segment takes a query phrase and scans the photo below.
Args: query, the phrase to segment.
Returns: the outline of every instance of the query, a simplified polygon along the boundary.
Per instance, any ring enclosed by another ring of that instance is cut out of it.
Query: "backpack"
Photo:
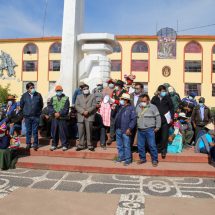
[[[168,143],[167,150],[167,152],[172,154],[181,153],[182,151],[183,146],[182,135],[178,134],[177,134],[174,139],[172,143]]]

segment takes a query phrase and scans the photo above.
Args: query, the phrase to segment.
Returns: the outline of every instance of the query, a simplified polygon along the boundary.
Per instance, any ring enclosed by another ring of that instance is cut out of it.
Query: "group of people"
[[[215,134],[210,110],[205,104],[205,100],[202,96],[198,101],[194,100],[196,96],[194,92],[190,92],[188,96],[181,100],[179,95],[170,84],[160,85],[152,98],[145,92],[142,84],[130,82],[126,84],[121,80],[114,80],[110,79],[105,87],[102,81],[98,83],[96,88],[91,92],[87,83],[80,82],[73,95],[71,108],[69,97],[63,93],[63,88],[59,85],[55,87],[56,94],[47,101],[47,107],[43,108],[43,99],[40,93],[37,92],[33,83],[29,82],[26,86],[27,92],[22,95],[20,102],[16,102],[15,97],[9,96],[5,114],[0,123],[0,140],[10,136],[13,140],[12,144],[7,143],[7,147],[15,146],[19,146],[19,136],[23,127],[23,122],[26,129],[26,148],[31,149],[38,150],[38,129],[46,131],[46,135],[52,139],[51,151],[57,150],[60,139],[62,151],[66,151],[70,146],[69,139],[75,139],[79,140],[76,147],[76,151],[87,149],[91,151],[95,150],[95,140],[100,142],[101,147],[106,151],[106,145],[111,145],[115,140],[117,145],[118,155],[116,162],[122,162],[126,166],[132,163],[132,152],[136,144],[140,159],[137,164],[147,163],[146,152],[149,151],[154,168],[158,165],[158,154],[159,152],[164,160],[167,153],[180,153],[183,148],[190,148],[195,145],[195,152],[205,153],[209,154],[212,163],[215,164],[215,147],[214,140]],[[34,138],[33,145],[31,142],[32,133]],[[0,141],[0,146],[6,141]]]

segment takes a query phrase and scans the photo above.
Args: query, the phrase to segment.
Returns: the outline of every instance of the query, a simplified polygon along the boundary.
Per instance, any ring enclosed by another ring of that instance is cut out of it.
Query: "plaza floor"
[[[44,211],[52,211],[52,215],[59,214],[58,210],[53,208],[61,208],[64,215],[71,214],[79,215],[92,214],[99,214],[104,215],[109,214],[124,215],[149,215],[166,214],[164,215],[191,214],[212,214],[215,209],[215,178],[209,178],[156,177],[124,175],[111,175],[87,173],[78,173],[58,171],[23,169],[17,169],[6,171],[0,171],[0,215],[13,215],[14,210],[16,215],[29,214],[27,210],[33,210],[38,207],[41,211],[35,210],[41,215],[50,213]],[[96,207],[98,207],[97,213],[94,213]],[[69,213],[68,210],[72,212],[72,209],[74,209],[73,213]],[[103,208],[103,212],[99,209]],[[26,204],[29,206],[26,209]]]

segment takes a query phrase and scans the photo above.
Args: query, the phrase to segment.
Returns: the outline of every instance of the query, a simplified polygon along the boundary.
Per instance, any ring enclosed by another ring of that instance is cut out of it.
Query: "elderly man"
[[[160,114],[156,106],[150,103],[150,99],[148,95],[144,94],[140,96],[140,104],[138,105],[136,109],[138,117],[137,123],[138,129],[138,150],[140,158],[140,161],[138,161],[138,164],[141,164],[146,163],[146,157],[145,146],[146,142],[147,142],[150,152],[150,154],[152,158],[152,164],[155,168],[158,164],[158,153],[156,144],[155,139],[155,133],[160,129],[161,125],[161,119]]]
[[[93,123],[95,119],[96,107],[96,100],[94,95],[90,93],[89,86],[85,84],[83,87],[83,94],[78,96],[76,100],[75,107],[77,111],[77,117],[78,125],[79,139],[80,141],[77,147],[76,151],[78,151],[82,150],[86,148],[86,143],[87,141],[87,146],[90,151],[94,151],[94,147],[92,141],[92,129]]]
[[[20,107],[24,117],[26,129],[26,145],[27,143],[26,149],[30,149],[31,147],[31,137],[33,132],[34,141],[33,146],[34,150],[37,150],[38,148],[38,130],[40,118],[41,112],[42,114],[43,103],[43,99],[40,93],[36,92],[36,90],[34,84],[31,82],[29,82],[26,86],[27,92],[22,95],[20,103]]]
[[[52,151],[56,150],[58,145],[59,139],[60,138],[62,146],[62,150],[65,151],[68,149],[68,132],[67,119],[69,118],[68,113],[69,115],[69,108],[70,104],[69,99],[64,93],[63,95],[63,90],[62,86],[59,85],[55,87],[56,95],[52,97],[50,102],[48,106],[49,111],[49,115],[52,117],[52,121],[51,130],[53,140],[52,141],[52,145],[50,149]]]

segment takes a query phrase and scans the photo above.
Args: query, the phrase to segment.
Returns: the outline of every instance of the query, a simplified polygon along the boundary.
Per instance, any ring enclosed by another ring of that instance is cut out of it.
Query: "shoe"
[[[39,147],[37,146],[33,146],[34,151],[37,151]]]
[[[140,160],[138,161],[137,162],[138,166],[139,165],[143,164],[147,162],[146,160]]]
[[[104,150],[106,150],[107,149],[105,145],[103,145],[100,147]]]
[[[192,146],[188,144],[184,144],[183,147],[183,148],[188,149],[188,148],[192,148]]]
[[[115,142],[111,139],[110,138],[107,142],[107,145],[111,145],[113,143],[111,142]]]
[[[62,151],[67,151],[69,149],[67,147],[63,146],[62,149]]]
[[[152,165],[153,167],[157,167],[158,165],[158,161],[152,161]]]
[[[77,151],[85,150],[87,148],[81,148],[77,147],[76,150]]]
[[[125,166],[127,166],[131,164],[133,162],[128,162],[126,161],[122,164]]]
[[[57,149],[57,147],[53,146],[51,146],[50,151],[53,151]]]
[[[29,150],[30,150],[31,146],[31,144],[27,144],[26,148],[24,149]]]
[[[166,157],[166,153],[162,152],[161,155],[162,159],[165,159]]]
[[[88,150],[92,151],[92,152],[96,150],[93,148],[88,148]]]
[[[113,162],[118,163],[124,162],[125,161],[118,158]]]

